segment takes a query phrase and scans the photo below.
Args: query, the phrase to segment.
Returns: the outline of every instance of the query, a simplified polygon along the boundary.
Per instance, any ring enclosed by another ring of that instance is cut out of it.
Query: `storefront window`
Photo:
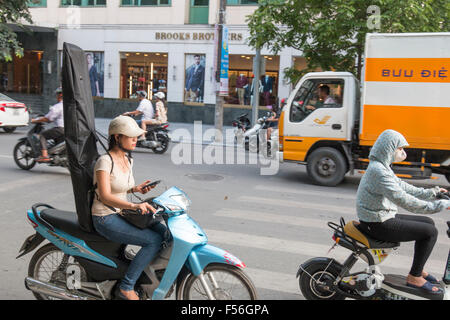
[[[88,6],[105,6],[106,4],[106,0],[61,0],[61,5],[64,6],[83,6],[81,7]]]
[[[258,5],[259,0],[227,0],[227,5]]]
[[[251,106],[253,99],[253,82],[254,78],[253,69],[253,60],[254,56],[250,55],[230,55],[229,84],[229,96],[224,98],[227,104],[242,105]],[[258,82],[260,95],[259,98],[260,106],[272,105],[276,103],[278,91],[279,71],[279,56],[262,56],[266,63],[265,74],[262,75]]]
[[[150,100],[155,92],[161,91],[167,96],[167,82],[168,60],[168,53],[153,53],[131,52],[127,52],[125,53],[121,53],[121,76],[120,78],[121,98],[137,98],[136,92],[141,90],[146,91]]]
[[[171,0],[121,0],[121,5],[124,6],[166,6],[171,4]]]
[[[85,51],[86,60],[89,72],[90,84],[92,96],[97,97],[104,97],[104,77],[105,73],[104,56],[104,52]],[[62,80],[61,76],[61,72],[63,65],[63,52],[58,50],[59,62],[59,82],[63,81]]]
[[[28,3],[28,7],[46,7],[47,5],[47,0],[29,0]]]
[[[7,62],[0,63],[0,90],[4,92],[13,92],[33,94],[42,94],[42,59],[43,51],[33,50],[25,50],[22,58],[14,56],[12,62],[5,63]]]

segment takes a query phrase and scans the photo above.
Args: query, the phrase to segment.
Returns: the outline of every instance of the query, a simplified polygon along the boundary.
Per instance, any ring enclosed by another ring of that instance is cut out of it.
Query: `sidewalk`
[[[221,145],[229,147],[234,147],[234,135],[230,136],[231,132],[235,129],[231,126],[224,126],[223,129],[224,138],[222,143],[216,143],[213,139],[209,140],[209,137],[214,136],[213,130],[215,125],[198,124],[194,127],[194,123],[177,123],[169,122],[169,136],[172,142],[177,143],[183,142],[184,143],[200,144],[205,145]],[[109,124],[112,119],[106,118],[95,118],[95,129],[107,137]],[[227,140],[226,133],[228,132],[228,138]]]

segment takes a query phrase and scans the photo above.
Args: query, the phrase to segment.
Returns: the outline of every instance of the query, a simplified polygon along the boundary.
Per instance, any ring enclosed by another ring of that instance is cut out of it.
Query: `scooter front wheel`
[[[177,300],[209,300],[210,298],[207,292],[209,290],[215,300],[257,300],[257,296],[256,289],[248,276],[239,268],[231,265],[221,264],[211,264],[204,269],[202,274],[204,282],[203,284],[201,278],[194,276],[191,272],[187,273],[184,279],[180,282],[180,286],[177,291]],[[205,290],[205,284],[209,287]]]
[[[31,169],[35,166],[36,162],[32,155],[32,151],[31,147],[28,143],[27,141],[19,141],[14,148],[13,155],[15,163],[22,169],[26,170],[30,170]]]

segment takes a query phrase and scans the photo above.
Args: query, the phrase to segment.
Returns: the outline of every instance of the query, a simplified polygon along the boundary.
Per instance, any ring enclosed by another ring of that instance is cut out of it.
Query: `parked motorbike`
[[[273,129],[270,140],[267,140],[266,131],[271,123],[266,120],[272,116],[272,115],[269,111],[266,116],[259,118],[254,126],[243,134],[243,142],[245,150],[247,151],[259,153],[262,147],[266,146],[266,155],[270,158],[272,154],[272,150],[277,150],[278,146],[278,129]]]
[[[109,241],[95,233],[87,233],[80,228],[75,212],[60,211],[46,204],[34,204],[27,214],[28,219],[37,233],[27,238],[21,248],[19,258],[31,252],[46,239],[50,242],[35,252],[29,264],[25,285],[27,289],[31,290],[37,299],[104,300],[115,299],[115,290],[119,280],[123,278],[134,255],[126,246]],[[202,229],[186,212],[191,202],[184,192],[176,187],[172,187],[158,197],[145,200],[157,209],[155,216],[160,218],[166,224],[171,235],[167,235],[158,256],[147,266],[136,284],[136,290],[142,299],[158,300],[168,298],[175,292],[176,299],[257,299],[256,290],[251,280],[244,272],[245,264],[240,260],[228,252],[208,244],[207,236]]]
[[[44,129],[43,123],[38,123],[34,124],[30,124],[30,129],[28,132],[26,137],[20,138],[18,142],[15,146],[13,152],[14,161],[21,169],[28,170],[32,169],[35,166],[37,158],[41,155],[41,147],[39,135]],[[51,161],[44,163],[50,166],[55,166],[68,167],[68,161],[64,136],[62,136],[57,139],[51,139],[47,140],[48,146],[48,153]]]
[[[248,117],[248,113],[246,113],[239,116],[234,120],[232,121],[232,125],[235,129],[234,128],[235,138],[235,143],[242,141],[244,133],[251,128],[251,123]]]
[[[313,258],[300,265],[297,275],[301,292],[307,300],[336,300],[350,298],[361,300],[374,300],[378,299],[389,300],[450,300],[450,250],[448,257],[443,278],[439,285],[442,289],[441,293],[433,294],[419,288],[413,288],[406,285],[406,276],[391,274],[384,275],[378,265],[385,260],[391,252],[399,248],[400,243],[385,242],[373,239],[362,232],[358,227],[359,222],[353,221],[346,223],[341,217],[340,225],[329,221],[328,226],[334,230],[333,239],[335,243],[332,248],[339,245],[351,251],[351,255],[342,264],[335,260],[327,257],[321,257]],[[369,265],[364,271],[352,273],[350,271],[360,257]],[[437,198],[450,199],[450,193],[440,193]],[[447,234],[450,239],[450,221],[447,221]]]

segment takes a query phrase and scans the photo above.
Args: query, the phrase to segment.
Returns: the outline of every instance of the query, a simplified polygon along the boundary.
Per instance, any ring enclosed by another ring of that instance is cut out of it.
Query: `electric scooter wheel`
[[[256,289],[248,276],[239,268],[231,265],[221,264],[210,264],[203,270],[204,274],[204,277],[216,300],[257,300],[257,296]],[[200,278],[195,276],[188,271],[184,277],[177,286],[177,300],[207,300],[209,299],[200,280]]]
[[[27,141],[19,141],[14,148],[13,155],[15,163],[22,169],[26,170],[30,170],[31,169],[35,166],[36,162],[33,156],[32,155],[32,151],[31,147],[28,143]]]
[[[305,299],[310,300],[344,300],[345,297],[329,288],[329,283],[335,281],[341,271],[335,266],[332,264],[319,262],[310,265],[302,272],[299,278],[299,283],[300,289]]]

